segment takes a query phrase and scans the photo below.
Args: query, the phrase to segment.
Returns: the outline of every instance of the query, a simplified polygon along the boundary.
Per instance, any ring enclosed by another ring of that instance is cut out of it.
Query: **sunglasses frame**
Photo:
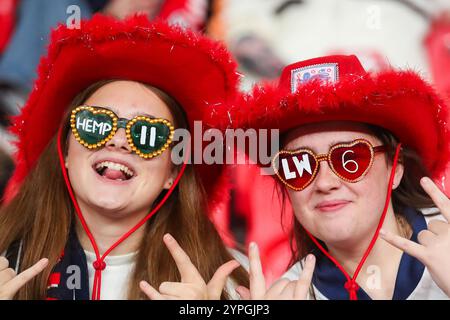
[[[338,143],[330,147],[328,153],[324,154],[316,154],[311,150],[307,148],[301,148],[294,150],[279,150],[272,160],[272,167],[275,173],[283,184],[289,188],[296,191],[301,191],[308,187],[314,180],[316,176],[319,169],[319,165],[321,161],[327,161],[328,165],[334,174],[344,181],[351,183],[355,183],[363,179],[372,166],[376,153],[383,152],[387,151],[384,145],[378,146],[373,146],[369,141],[365,139],[360,138],[352,141],[348,143]],[[366,144],[369,148],[370,152],[370,161],[365,171],[357,178],[353,180],[344,177],[337,172],[333,165],[331,159],[331,155],[333,151],[339,148],[344,147],[352,147],[360,143]],[[315,168],[311,175],[311,177],[307,183],[303,186],[301,188],[295,187],[290,184],[280,175],[275,162],[281,154],[287,154],[292,155],[302,153],[309,153],[315,159],[316,163]]]
[[[173,140],[174,128],[170,121],[160,118],[152,118],[145,116],[137,116],[131,119],[120,118],[112,111],[106,108],[94,106],[83,105],[75,108],[71,111],[70,122],[71,129],[77,141],[82,145],[91,150],[99,148],[105,145],[108,141],[112,139],[117,132],[122,126],[119,127],[119,122],[126,121],[125,131],[126,133],[127,141],[134,153],[145,159],[150,159],[162,154],[167,149],[168,149]],[[131,127],[138,121],[145,121],[151,124],[156,123],[164,123],[169,129],[170,133],[166,142],[161,148],[156,151],[147,154],[140,151],[133,141],[131,135]],[[86,109],[94,114],[104,114],[110,116],[112,120],[112,129],[108,136],[99,142],[94,144],[90,144],[81,138],[76,127],[76,117],[77,113]]]

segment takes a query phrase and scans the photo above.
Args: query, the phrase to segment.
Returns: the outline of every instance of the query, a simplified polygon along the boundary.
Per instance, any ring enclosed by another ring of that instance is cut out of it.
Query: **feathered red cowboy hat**
[[[439,177],[450,160],[450,137],[447,121],[447,108],[444,103],[437,95],[432,87],[413,71],[399,71],[391,70],[376,74],[366,72],[356,56],[334,55],[298,62],[285,67],[278,83],[256,86],[251,94],[245,97],[239,108],[232,111],[236,126],[254,128],[279,129],[281,134],[301,125],[329,121],[352,121],[376,125],[384,128],[392,133],[406,146],[414,148],[420,155],[433,177]]]
[[[218,116],[210,117],[215,110],[225,107],[236,95],[239,76],[236,72],[236,65],[227,51],[221,44],[189,31],[160,22],[151,23],[145,16],[135,16],[122,21],[96,14],[91,20],[81,22],[81,29],[70,29],[62,25],[52,32],[48,55],[42,59],[38,71],[38,77],[30,96],[20,115],[14,119],[11,132],[17,136],[16,168],[8,185],[7,200],[13,196],[49,141],[56,133],[65,110],[76,95],[95,82],[107,79],[120,79],[137,81],[155,86],[169,94],[179,102],[185,111],[190,125],[196,120],[207,120],[203,124],[204,128],[216,126],[214,121],[221,121]],[[198,168],[211,205],[220,195],[218,191],[220,167],[204,165]]]

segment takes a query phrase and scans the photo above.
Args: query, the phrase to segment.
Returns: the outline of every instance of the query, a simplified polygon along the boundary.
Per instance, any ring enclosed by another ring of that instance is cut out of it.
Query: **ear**
[[[66,157],[65,162],[65,168],[68,169],[68,161]]]
[[[400,185],[402,177],[403,177],[404,171],[404,167],[402,163],[398,162],[396,168],[394,178],[393,185],[392,189],[394,190]]]
[[[173,185],[173,181],[175,181],[171,178],[167,179],[167,180],[164,185],[164,189],[168,190]]]
[[[168,190],[169,189],[171,188],[177,176],[179,171],[177,167],[173,167],[173,170],[172,168],[171,172],[164,185],[164,189]]]

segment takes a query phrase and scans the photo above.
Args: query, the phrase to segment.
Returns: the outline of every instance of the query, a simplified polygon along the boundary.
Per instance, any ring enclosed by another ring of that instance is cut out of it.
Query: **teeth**
[[[129,177],[130,177],[134,176],[134,172],[130,169],[124,165],[121,164],[108,161],[104,161],[104,162],[99,163],[94,167],[98,170],[102,169],[105,167],[115,170],[119,170],[123,172]]]

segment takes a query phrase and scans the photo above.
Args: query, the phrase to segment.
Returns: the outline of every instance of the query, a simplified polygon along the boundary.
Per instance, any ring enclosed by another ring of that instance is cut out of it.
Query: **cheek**
[[[66,159],[68,174],[70,181],[75,193],[78,194],[81,189],[89,189],[92,184],[87,182],[89,174],[90,166],[89,161],[89,157],[96,151],[91,151],[87,149],[81,145],[76,141],[72,135],[71,135],[68,141],[68,147]]]
[[[297,191],[289,189],[288,190],[288,196],[291,204],[295,211],[302,211],[296,209],[302,209],[305,207],[307,207],[308,199],[309,198],[308,193],[309,193],[307,189],[301,191]]]
[[[296,219],[307,228],[310,224],[312,217],[310,213],[311,212],[308,208],[309,199],[310,195],[308,188],[301,191],[288,190],[289,200],[292,206],[294,213]]]
[[[157,186],[162,188],[169,177],[170,177],[172,169],[172,165],[169,153],[164,153],[158,157],[151,160],[144,160],[142,168],[143,168],[142,174],[143,176],[142,182],[144,186]]]
[[[381,206],[384,206],[385,200],[387,193],[390,172],[385,163],[381,161],[376,161],[373,166],[366,176],[359,182],[352,186],[352,184],[348,184],[354,193],[357,194],[359,202],[368,209],[372,209],[371,211],[377,209]]]
[[[71,161],[76,158],[80,151],[78,150],[77,145],[78,144],[75,140],[71,134],[68,140],[68,145],[67,158],[66,160],[70,163],[74,162],[75,161]]]
[[[354,232],[371,233],[378,224],[385,205],[389,176],[389,172],[386,166],[383,163],[374,165],[371,171],[360,181],[356,183],[346,183],[346,188],[355,196],[355,201],[352,205],[352,214],[350,215],[352,222],[357,230],[352,231]],[[345,222],[350,225],[350,221]]]
[[[70,137],[68,141],[68,149],[66,159],[67,164],[68,163],[69,167],[69,171],[73,170],[75,168],[79,168],[83,166],[84,164],[84,160],[88,158],[93,152],[88,150],[84,147],[78,143],[72,135],[70,135]]]

